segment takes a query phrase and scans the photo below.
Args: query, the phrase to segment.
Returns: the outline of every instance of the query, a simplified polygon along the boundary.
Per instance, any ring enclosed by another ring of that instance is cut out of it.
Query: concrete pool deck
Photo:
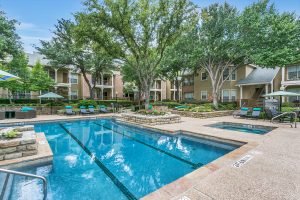
[[[280,124],[273,124],[268,121],[257,120],[237,119],[229,116],[206,119],[187,118],[183,117],[181,123],[177,124],[161,125],[152,126],[150,127],[170,131],[187,131],[204,135],[226,139],[247,142],[248,148],[244,146],[214,161],[206,166],[202,167],[187,175],[142,198],[144,199],[156,199],[191,200],[213,199],[232,200],[251,199],[255,200],[260,199],[289,199],[293,200],[300,199],[300,128],[292,128],[288,125]],[[229,122],[278,127],[278,128],[264,135],[250,134],[203,126],[218,122]],[[246,155],[252,158],[243,165],[237,168],[232,165]]]
[[[198,169],[146,196],[142,199],[166,199],[181,200],[220,199],[225,200],[256,199],[300,199],[300,128],[292,128],[288,125],[283,125],[273,124],[268,121],[258,120],[236,119],[231,116],[226,117],[219,117],[206,119],[202,119],[182,117],[181,123],[174,124],[154,125],[139,125],[171,132],[171,134],[180,131],[185,131],[204,136],[221,138],[221,139],[238,141],[248,143],[243,146],[216,160]],[[278,127],[278,128],[264,135],[249,134],[204,126],[217,122],[229,122]],[[65,116],[51,115],[39,116],[34,119],[24,120],[20,119],[2,120],[0,124],[11,123],[28,122],[76,119],[80,119],[100,117],[111,117],[113,114],[100,114],[98,115],[76,116]],[[237,169],[233,164],[246,156],[251,158]]]

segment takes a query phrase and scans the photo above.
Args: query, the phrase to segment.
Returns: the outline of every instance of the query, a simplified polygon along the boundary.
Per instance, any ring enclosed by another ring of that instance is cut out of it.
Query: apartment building
[[[252,65],[247,65],[236,70],[232,74],[231,69],[226,70],[223,74],[223,78],[225,81],[220,90],[219,99],[220,101],[225,102],[237,101],[241,104],[249,104],[254,103],[260,100],[261,101],[264,99],[263,95],[271,92],[280,90],[281,83],[281,72],[279,68],[262,68],[258,66]],[[212,101],[212,89],[211,82],[210,78],[205,70],[201,70],[196,74],[189,74],[185,75],[182,88],[183,98],[186,99],[194,99],[202,101]]]
[[[287,91],[296,93],[300,93],[300,63],[298,63],[296,64],[290,65],[285,68],[281,68],[281,87]],[[288,97],[284,100],[291,102],[298,101],[300,101],[300,96],[296,97]]]
[[[38,53],[34,52],[33,54],[28,53],[27,56],[28,56],[29,66],[34,66],[39,60],[55,83],[54,88],[49,90],[53,91],[69,100],[86,99],[90,97],[90,91],[88,86],[82,74],[78,71],[72,66],[67,66],[63,68],[57,68],[50,66],[50,62],[42,55]],[[123,98],[123,84],[122,77],[119,71],[114,71],[109,74],[102,74],[100,80],[98,80],[96,84],[95,95],[95,99],[105,99],[103,100],[113,99],[117,96]],[[36,98],[41,94],[34,92],[30,92],[29,98]],[[92,76],[89,74],[86,75],[91,84],[92,82]],[[49,91],[43,91],[44,93]]]
[[[176,86],[175,81],[166,81],[166,89],[167,93],[166,94],[166,98],[170,100],[177,100],[176,97],[177,90]],[[182,99],[182,87],[180,84],[179,89],[179,93],[178,95],[179,99]]]

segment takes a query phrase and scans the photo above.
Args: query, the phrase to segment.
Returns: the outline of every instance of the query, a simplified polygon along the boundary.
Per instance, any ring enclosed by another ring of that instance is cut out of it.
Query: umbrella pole
[[[280,106],[279,104],[280,108],[280,113],[282,110],[282,96],[280,96]]]

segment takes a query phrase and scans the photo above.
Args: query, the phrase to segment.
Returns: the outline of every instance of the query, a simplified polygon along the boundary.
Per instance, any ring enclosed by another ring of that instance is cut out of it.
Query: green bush
[[[194,112],[209,112],[213,111],[213,108],[211,103],[206,103],[198,106],[194,106],[189,109],[189,111]]]
[[[282,107],[295,107],[295,104],[291,102],[284,102],[283,104],[282,102]]]
[[[135,104],[134,103],[133,101],[125,100],[117,100],[119,101],[113,100],[98,100],[96,101],[98,105],[112,106],[110,105],[113,103],[118,103],[119,106],[125,107],[129,107]]]
[[[6,132],[2,135],[6,138],[9,138],[10,139],[18,137],[20,134],[21,133],[12,130],[7,132]]]
[[[236,110],[237,108],[237,103],[235,102],[223,102],[225,103],[220,103],[219,106],[219,110]]]
[[[94,100],[81,100],[77,106],[78,106],[78,108],[81,106],[85,106],[86,108],[91,105],[94,105],[92,106],[97,107],[97,102]]]
[[[161,111],[155,110],[140,110],[136,113],[147,115],[154,115],[158,116],[161,115],[165,115],[166,113]]]
[[[10,104],[10,100],[8,99],[0,99],[0,104]]]

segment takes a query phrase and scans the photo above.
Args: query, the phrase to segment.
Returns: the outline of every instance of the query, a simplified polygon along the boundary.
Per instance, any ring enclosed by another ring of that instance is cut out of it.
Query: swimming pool
[[[267,133],[275,129],[276,127],[265,126],[253,125],[237,123],[225,122],[218,122],[213,124],[207,125],[205,126],[216,128],[228,130],[235,131],[244,132],[242,133],[258,134],[262,135]]]
[[[53,199],[57,200],[66,199],[75,199],[80,197],[82,199],[138,199],[181,177],[231,151],[241,146],[240,145],[222,142],[221,141],[192,137],[182,134],[172,136],[155,131],[117,123],[109,119],[99,119],[95,120],[88,120],[35,124],[35,130],[38,132],[44,132],[54,154],[53,165],[23,169],[23,171],[44,176],[48,179],[48,199]],[[11,181],[11,189],[8,199],[41,199],[42,195],[42,183],[33,179],[16,176]]]

